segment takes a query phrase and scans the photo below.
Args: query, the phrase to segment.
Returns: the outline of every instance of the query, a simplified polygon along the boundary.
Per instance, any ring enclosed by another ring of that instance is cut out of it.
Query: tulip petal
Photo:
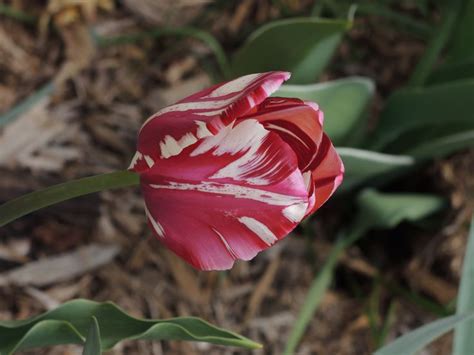
[[[311,164],[310,168],[313,185],[314,202],[310,200],[310,204],[307,215],[312,213],[321,207],[331,196],[342,182],[344,173],[344,166],[342,161],[336,150],[327,135],[323,132],[323,137],[317,153],[316,157]]]
[[[314,159],[323,135],[322,125],[323,115],[316,104],[302,101],[302,100],[290,98],[267,98],[258,106],[258,110],[251,114],[241,117],[240,120],[252,118],[258,120],[266,129],[278,133],[283,140],[290,145],[297,155],[299,167],[303,172],[307,170]]]
[[[248,260],[288,234],[304,216],[308,206],[308,195],[295,153],[276,133],[268,131],[255,120],[249,119],[225,127],[214,136],[206,137],[186,148],[177,156],[171,156],[140,175],[149,224],[161,241],[177,254],[197,268],[205,270],[229,269],[236,259]]]
[[[342,181],[344,170],[343,164],[329,138],[323,132],[323,112],[319,108],[317,104],[292,98],[279,98],[275,97],[264,100],[253,113],[243,116],[238,120],[256,119],[267,129],[276,133],[294,150],[298,159],[298,165],[305,177],[309,198],[309,203],[306,215],[311,214],[325,203]]]
[[[250,74],[225,83],[222,83],[201,91],[184,99],[173,105],[164,108],[146,120],[141,129],[138,139],[137,153],[132,160],[129,169],[140,172],[150,169],[159,160],[166,159],[179,154],[185,148],[195,143],[200,139],[214,134],[232,122],[235,118],[245,114],[251,110],[280,87],[283,82],[289,78],[290,74],[286,72],[267,72],[269,73]]]

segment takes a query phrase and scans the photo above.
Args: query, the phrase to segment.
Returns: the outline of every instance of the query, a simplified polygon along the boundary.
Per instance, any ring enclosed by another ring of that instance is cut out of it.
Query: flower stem
[[[139,176],[133,172],[125,171],[114,172],[87,177],[63,183],[30,193],[9,201],[0,206],[0,227],[34,211],[66,200],[107,189],[113,189],[137,185],[139,182]]]

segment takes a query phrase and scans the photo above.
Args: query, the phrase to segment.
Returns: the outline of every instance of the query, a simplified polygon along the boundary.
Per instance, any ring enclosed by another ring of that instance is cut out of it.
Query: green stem
[[[113,189],[137,185],[139,182],[139,176],[133,172],[125,171],[119,171],[110,173],[97,175],[74,180],[56,185],[24,195],[13,200],[7,202],[0,206],[0,227],[34,211],[66,200],[107,189]]]
[[[294,354],[299,343],[304,334],[307,327],[319,305],[324,295],[329,287],[333,277],[333,273],[339,259],[344,250],[353,244],[364,235],[369,228],[365,223],[355,227],[349,235],[342,238],[338,241],[331,251],[323,267],[312,282],[304,303],[289,337],[284,353],[286,355]]]

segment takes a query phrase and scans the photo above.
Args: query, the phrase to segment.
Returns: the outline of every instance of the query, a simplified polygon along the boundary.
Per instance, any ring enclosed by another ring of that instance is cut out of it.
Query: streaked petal
[[[297,155],[299,167],[303,172],[307,170],[314,159],[322,138],[323,133],[322,129],[323,115],[316,104],[305,102],[299,99],[283,98],[268,98],[260,104],[255,112],[242,117],[241,120],[252,118],[258,120],[267,129],[278,133],[283,140],[290,145]]]
[[[228,82],[219,84],[207,89],[203,90],[159,111],[148,119],[143,125],[139,134],[136,154],[129,169],[140,172],[150,169],[159,160],[178,155],[185,148],[195,143],[200,139],[217,133],[221,129],[229,124],[236,118],[248,112],[279,88],[283,81],[287,80],[291,74],[284,72],[269,72],[265,73],[247,75]]]
[[[310,201],[310,206],[307,214],[313,213],[328,200],[342,182],[344,173],[344,166],[342,161],[336,150],[327,135],[323,133],[323,138],[319,147],[316,157],[311,164],[310,168],[313,185],[313,191],[315,198],[314,205]]]
[[[307,215],[311,214],[325,203],[342,181],[344,170],[342,162],[330,140],[323,132],[323,126],[324,116],[317,104],[292,98],[267,98],[258,107],[256,111],[240,118],[239,120],[256,119],[267,129],[276,133],[293,149],[298,159],[298,165],[305,177],[309,200]]]
[[[229,269],[236,259],[248,260],[288,234],[305,215],[308,201],[307,190],[297,164],[297,159],[293,151],[276,133],[267,131],[255,120],[250,119],[224,128],[214,136],[209,136],[186,148],[178,155],[161,160],[160,164],[141,174],[141,181],[150,225],[159,239],[177,254],[199,269]]]

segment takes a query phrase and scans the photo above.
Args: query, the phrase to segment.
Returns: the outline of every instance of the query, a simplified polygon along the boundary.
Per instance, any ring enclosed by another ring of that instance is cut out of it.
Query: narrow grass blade
[[[338,259],[342,252],[364,234],[366,230],[365,226],[361,226],[358,228],[354,229],[350,235],[340,239],[332,250],[324,265],[315,278],[306,296],[305,301],[289,336],[284,352],[285,355],[290,355],[294,354],[299,343],[305,332],[308,325],[315,313],[332,281],[334,270],[337,264]]]
[[[471,222],[471,228],[465,253],[461,278],[460,288],[458,296],[456,313],[459,315],[469,312],[474,312],[474,215]],[[468,321],[463,323],[455,328],[453,350],[453,355],[461,355],[474,353],[474,321]]]
[[[467,59],[474,59],[474,46],[472,45],[474,42],[474,0],[464,0],[462,11],[457,22],[457,26],[452,39],[452,44],[449,50],[447,63],[455,63],[464,61]]]
[[[10,110],[0,116],[0,128],[5,125],[12,121],[21,114],[26,112],[42,99],[52,93],[54,89],[54,86],[52,82],[45,85],[31,95],[26,98]]]
[[[462,0],[453,0],[446,3],[446,7],[444,11],[442,11],[443,21],[438,30],[430,42],[424,54],[415,69],[409,84],[414,87],[423,86],[428,78],[435,63],[436,63],[441,52],[450,38],[461,10],[462,4]]]

